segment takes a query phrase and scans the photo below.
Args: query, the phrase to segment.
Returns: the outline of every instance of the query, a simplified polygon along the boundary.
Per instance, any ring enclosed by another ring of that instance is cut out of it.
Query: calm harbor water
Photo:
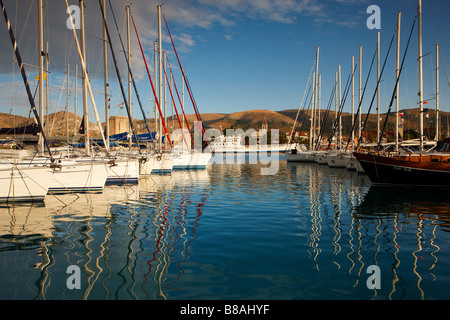
[[[261,175],[261,169],[267,164],[251,164],[239,155],[241,162],[232,164],[212,164],[207,170],[174,172],[166,176],[152,176],[135,186],[107,186],[103,194],[48,196],[44,204],[0,207],[0,299],[53,300],[68,299],[173,300],[240,299],[263,300],[339,299],[450,299],[450,193],[372,187],[366,176],[317,164],[287,164],[281,155],[277,175]],[[68,289],[69,266],[78,266],[81,272],[80,289]],[[372,265],[379,266],[380,288],[369,289],[366,282],[371,275],[367,270]]]

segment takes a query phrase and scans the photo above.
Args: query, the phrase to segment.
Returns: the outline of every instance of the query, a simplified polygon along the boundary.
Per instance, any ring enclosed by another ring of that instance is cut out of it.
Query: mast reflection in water
[[[248,163],[244,155],[236,155],[243,158],[233,164],[211,164],[207,170],[173,172],[169,175],[152,176],[135,186],[106,187],[103,194],[72,194],[46,198],[45,205],[27,205],[0,208],[0,299],[138,299],[142,300],[167,299],[284,299],[446,299],[450,298],[449,261],[449,194],[399,189],[372,187],[366,176],[313,163],[293,164],[280,160],[278,174],[261,176],[261,168],[268,165]],[[366,283],[369,276],[366,269],[372,265],[379,266],[381,274],[381,289],[368,289]],[[81,289],[69,290],[66,283],[69,276],[67,267],[77,265],[81,271]]]

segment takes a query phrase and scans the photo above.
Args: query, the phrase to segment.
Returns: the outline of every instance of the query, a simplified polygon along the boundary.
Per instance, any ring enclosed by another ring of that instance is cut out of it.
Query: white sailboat
[[[310,138],[309,146],[308,150],[304,145],[299,145],[297,144],[295,148],[286,151],[285,155],[287,162],[315,162],[314,146],[316,139],[316,102],[319,96],[317,91],[319,75],[318,71],[319,65],[319,52],[320,48],[318,46],[315,59],[316,65],[315,64],[316,71],[313,75],[313,82],[312,89],[313,87],[312,100],[312,110],[311,115]],[[292,131],[291,137],[293,133]]]
[[[53,169],[49,166],[36,165],[30,166],[24,166],[20,164],[20,161],[16,162],[11,159],[0,164],[0,184],[3,188],[0,188],[0,202],[7,202],[28,201],[43,201],[46,195],[53,175]],[[31,109],[35,115],[41,135],[40,142],[41,151],[43,151],[46,140],[41,120],[35,106],[34,98],[30,89],[27,77],[16,40],[9,20],[6,11],[3,1],[0,1],[3,13],[5,19],[16,58],[21,72]],[[42,1],[39,0],[38,5],[39,29],[39,33],[42,34]],[[40,59],[40,80],[42,89],[42,82],[43,77],[42,73],[42,59]],[[42,106],[42,91],[40,89],[40,106]],[[40,47],[43,45],[40,42]]]
[[[11,163],[0,164],[0,185],[2,186],[0,189],[0,202],[12,202],[35,201],[43,201],[48,191],[51,180],[52,182],[53,169],[47,166],[29,166]]]

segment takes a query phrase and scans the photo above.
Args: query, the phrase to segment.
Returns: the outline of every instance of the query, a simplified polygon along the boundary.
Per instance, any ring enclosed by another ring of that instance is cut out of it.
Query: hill
[[[266,121],[269,129],[277,129],[285,133],[291,132],[298,112],[298,121],[295,131],[309,131],[311,114],[310,110],[299,112],[295,109],[290,109],[279,111],[257,110],[244,111],[227,114],[223,113],[203,113],[201,117],[205,128],[215,128],[223,131],[229,128],[246,130],[251,128],[257,130],[261,128],[264,121]],[[78,131],[83,117],[70,113],[66,114],[63,110],[49,115],[45,120],[49,127],[51,137],[66,136],[68,128],[69,136],[73,136]],[[0,113],[0,128],[20,127],[33,122],[35,117],[28,118],[4,113]],[[402,109],[404,129],[413,132],[417,132],[419,127],[419,108]],[[332,111],[320,110],[321,122],[328,118],[323,125],[324,135],[329,135],[333,127],[336,113]],[[436,112],[431,108],[427,113],[428,117],[424,118],[425,133],[434,131]],[[442,136],[449,135],[450,112],[440,111]],[[352,123],[351,114],[343,112],[342,116],[343,134],[350,133]],[[377,127],[377,116],[371,113],[367,119],[366,131],[375,131]],[[132,120],[138,134],[147,132],[144,120]],[[168,117],[167,124],[169,132],[179,128],[178,119],[174,117]],[[395,116],[391,113],[387,126],[387,131],[392,131],[395,127]],[[100,132],[96,123],[90,122],[90,129],[94,137],[100,136]],[[191,129],[197,118],[195,114],[186,115]],[[155,130],[154,119],[148,119],[150,130]],[[381,126],[383,126],[386,115],[382,114]],[[362,122],[366,120],[367,114],[362,114]],[[128,121],[128,117],[122,117],[124,121]],[[181,114],[179,119],[184,122]]]

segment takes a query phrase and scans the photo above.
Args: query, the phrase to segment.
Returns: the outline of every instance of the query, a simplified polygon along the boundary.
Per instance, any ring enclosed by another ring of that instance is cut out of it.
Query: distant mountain
[[[309,131],[311,111],[299,111],[295,109],[288,109],[283,111],[254,110],[237,112],[228,114],[222,113],[205,113],[200,115],[205,128],[213,128],[224,130],[229,128],[246,130],[251,128],[257,130],[261,128],[264,121],[266,121],[269,129],[278,129],[282,132],[290,132],[297,118],[296,131]],[[74,132],[78,132],[83,117],[70,113],[66,114],[64,110],[50,115],[44,118],[50,129],[50,136],[66,136],[68,127],[69,136],[73,136]],[[29,118],[0,113],[0,128],[20,127],[35,121],[33,116]],[[405,130],[419,131],[419,108],[401,110]],[[335,120],[335,111],[320,110],[321,122],[326,118],[327,119],[323,125],[325,135],[331,133]],[[436,113],[434,109],[429,109],[424,120],[425,131],[434,130]],[[441,111],[441,132],[445,137],[449,130],[450,112]],[[351,113],[342,113],[343,134],[349,134],[352,124]],[[367,121],[366,131],[376,131],[376,115],[370,114]],[[132,120],[138,134],[147,132],[144,120]],[[169,131],[179,128],[178,120],[175,116],[167,118],[167,126]],[[90,122],[90,129],[93,137],[98,137],[100,133],[97,123]],[[391,113],[386,129],[392,131],[395,126],[395,116]],[[191,130],[197,117],[194,113],[186,116]],[[150,130],[155,130],[154,119],[148,119]],[[115,118],[120,118],[127,123],[129,118],[116,116]],[[381,126],[383,126],[386,115],[381,116]],[[184,116],[180,113],[180,121],[184,123]],[[366,114],[362,114],[362,121],[366,121]],[[103,129],[106,123],[102,123]]]

